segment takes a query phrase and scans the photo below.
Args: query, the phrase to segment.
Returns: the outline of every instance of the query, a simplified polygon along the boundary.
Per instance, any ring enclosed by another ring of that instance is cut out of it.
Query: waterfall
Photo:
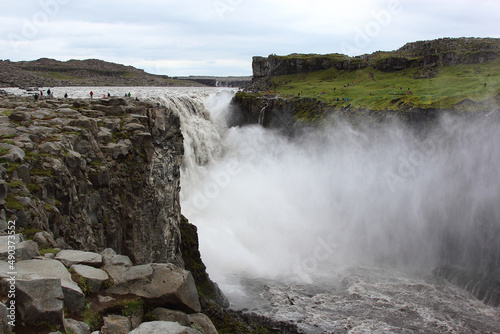
[[[430,275],[433,268],[443,262],[448,265],[493,274],[500,262],[500,211],[497,204],[500,198],[497,168],[500,164],[500,142],[499,120],[493,117],[467,119],[444,116],[438,124],[427,129],[425,133],[417,132],[399,123],[361,124],[325,120],[322,128],[302,133],[300,137],[290,138],[258,125],[228,128],[226,122],[232,93],[167,94],[160,102],[179,114],[185,142],[185,158],[181,181],[181,205],[184,215],[198,227],[201,253],[211,278],[217,281],[235,308],[252,310],[280,320],[296,322],[305,333],[341,332],[353,327],[353,332],[402,332],[400,328],[418,328],[428,333],[459,332],[465,327],[487,332],[497,328],[498,312],[479,302],[464,291]],[[494,305],[499,295],[493,286],[484,297],[478,281],[464,280],[464,287]],[[258,122],[264,123],[265,107]]]
[[[269,101],[261,110],[259,115],[258,124],[262,126],[264,126],[265,118],[265,113],[267,106],[268,108],[269,103]]]
[[[295,138],[284,137],[280,133],[258,125],[228,128],[226,123],[233,91],[209,88],[95,87],[68,87],[63,90],[73,97],[85,98],[90,90],[121,96],[129,92],[140,99],[153,99],[179,115],[184,139],[185,156],[181,174],[181,205],[183,214],[198,227],[200,250],[209,273],[237,309],[247,309],[279,320],[296,323],[304,333],[400,333],[414,331],[429,333],[461,333],[498,332],[499,310],[483,304],[462,288],[449,284],[445,279],[456,282],[490,304],[497,305],[499,299],[498,286],[494,285],[500,263],[500,187],[498,173],[500,162],[500,122],[495,115],[461,118],[445,116],[423,134],[397,123],[357,124],[325,119],[320,129],[305,131]],[[437,263],[444,264],[437,277],[429,274]],[[259,123],[264,123],[271,110],[263,108]]]
[[[332,266],[360,263],[372,264],[381,262],[417,268],[431,268],[443,260],[482,272],[492,271],[500,260],[497,232],[500,213],[493,204],[500,196],[495,166],[500,165],[500,148],[492,144],[500,139],[496,121],[489,119],[478,121],[444,117],[441,123],[428,131],[425,138],[399,123],[380,124],[376,127],[354,127],[347,123],[337,122],[293,139],[287,138],[260,126],[239,127],[228,129],[212,124],[209,129],[199,129],[193,134],[212,142],[203,144],[217,151],[204,165],[197,161],[196,168],[203,170],[198,178],[185,179],[183,186],[189,188],[189,196],[184,197],[183,210],[192,215],[188,218],[199,227],[202,252],[211,270],[221,273],[233,270],[251,272],[269,277],[284,276],[309,282],[316,273]],[[187,143],[197,144],[200,139],[188,139]]]
[[[166,94],[156,98],[157,101],[167,108],[178,114],[181,124],[181,129],[184,139],[184,157],[181,172],[181,202],[184,202],[183,212],[189,216],[192,201],[196,201],[200,190],[199,186],[208,176],[210,165],[222,157],[223,150],[222,143],[222,135],[226,131],[225,118],[230,100],[235,93],[229,90],[217,91],[209,91],[201,90],[188,94],[184,92]]]

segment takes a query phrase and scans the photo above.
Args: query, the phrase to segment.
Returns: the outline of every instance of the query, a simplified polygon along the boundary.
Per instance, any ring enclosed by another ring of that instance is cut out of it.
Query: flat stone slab
[[[64,303],[67,308],[73,311],[78,312],[82,310],[84,305],[84,294],[75,282],[71,280],[71,275],[63,264],[57,260],[47,259],[41,260],[29,260],[17,262],[15,266],[17,273],[17,279],[31,280],[47,278],[55,278],[61,280],[61,285],[64,295]],[[0,276],[8,276],[7,274],[8,266],[2,265],[0,268]]]
[[[108,274],[104,271],[90,266],[84,265],[74,265],[70,267],[75,271],[75,273],[83,277],[87,280],[91,287],[91,291],[95,293],[99,291],[103,282],[109,278]]]
[[[89,252],[74,250],[61,250],[55,257],[55,259],[60,261],[68,268],[76,264],[82,264],[97,267],[101,266],[102,262],[102,256],[97,253]]]

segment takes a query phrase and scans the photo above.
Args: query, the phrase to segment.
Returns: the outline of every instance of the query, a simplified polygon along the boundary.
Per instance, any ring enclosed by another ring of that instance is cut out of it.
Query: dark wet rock
[[[30,120],[30,116],[28,113],[20,111],[14,111],[9,117],[10,120],[14,122],[22,122]]]

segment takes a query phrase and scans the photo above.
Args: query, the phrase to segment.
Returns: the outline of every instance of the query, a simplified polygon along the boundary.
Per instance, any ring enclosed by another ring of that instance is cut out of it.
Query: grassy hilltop
[[[500,101],[500,39],[446,39],[446,43],[437,41],[410,43],[397,51],[376,53],[357,57],[350,57],[338,54],[326,55],[303,55],[273,56],[272,62],[290,65],[291,61],[294,67],[292,71],[297,72],[297,61],[302,69],[307,68],[307,64],[313,62],[329,68],[311,71],[307,70],[301,73],[278,75],[268,74],[259,78],[248,91],[278,95],[287,98],[314,98],[333,107],[378,110],[413,109],[482,110],[494,105],[498,106]],[[280,65],[274,72],[282,74],[284,66]],[[472,44],[471,40],[481,45]]]

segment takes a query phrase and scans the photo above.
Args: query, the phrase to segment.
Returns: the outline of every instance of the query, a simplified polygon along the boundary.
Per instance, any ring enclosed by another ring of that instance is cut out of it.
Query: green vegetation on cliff
[[[478,103],[483,103],[496,97],[500,92],[500,58],[486,63],[468,65],[464,64],[442,67],[434,75],[418,68],[410,68],[394,72],[383,72],[372,67],[351,71],[340,71],[334,68],[306,73],[273,77],[270,80],[272,91],[286,97],[298,96],[315,98],[332,105],[342,107],[365,108],[375,110],[395,110],[403,107],[410,108],[421,108],[452,109],[457,108],[466,103],[468,107]]]
[[[259,91],[278,95],[284,98],[312,98],[338,110],[353,110],[366,109],[375,111],[424,109],[468,111],[489,110],[493,106],[498,106],[500,94],[500,39],[488,38],[445,38],[434,40],[409,43],[395,51],[382,51],[355,57],[338,54],[319,55],[315,54],[293,54],[286,56],[253,57],[254,82],[248,91]]]

